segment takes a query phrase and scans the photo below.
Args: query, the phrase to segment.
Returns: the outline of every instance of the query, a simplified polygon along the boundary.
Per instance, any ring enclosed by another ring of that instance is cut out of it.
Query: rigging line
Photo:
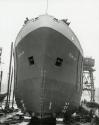
[[[48,8],[48,0],[47,1],[46,9],[45,13],[47,14]]]

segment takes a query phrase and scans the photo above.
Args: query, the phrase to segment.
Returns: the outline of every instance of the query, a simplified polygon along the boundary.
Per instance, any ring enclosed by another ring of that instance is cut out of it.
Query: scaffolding
[[[14,101],[14,66],[13,62],[14,64],[13,59],[14,54],[13,47],[13,43],[12,41],[11,46],[10,58],[9,71],[8,81],[7,88],[7,98],[5,106],[6,109],[9,110],[11,106],[10,106],[12,103],[12,107],[13,109]]]
[[[13,59],[14,55],[13,43],[12,41],[11,46],[10,58],[9,67],[9,71],[7,85],[7,92],[2,94],[1,92],[1,88],[2,78],[3,72],[4,71],[0,70],[0,102],[1,100],[0,104],[1,102],[0,108],[4,109],[6,111],[4,112],[9,112],[14,110],[15,99],[15,95],[14,88],[15,87],[14,84],[14,69],[15,71],[14,66],[14,57]],[[0,47],[0,58],[2,54],[2,49]],[[0,59],[0,63],[1,65],[1,61]],[[1,66],[0,64],[0,68],[1,70]]]
[[[91,58],[84,58],[83,65],[83,92],[86,91],[90,94],[90,100],[91,102],[95,102],[95,93],[94,80],[93,72],[95,71],[94,66],[95,64],[95,60]]]

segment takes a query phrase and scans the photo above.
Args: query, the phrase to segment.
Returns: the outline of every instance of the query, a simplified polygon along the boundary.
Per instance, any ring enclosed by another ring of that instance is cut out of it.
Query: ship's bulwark
[[[22,108],[23,102],[25,109],[29,112],[34,112],[38,114],[55,113],[59,113],[63,111],[63,109],[66,109],[66,105],[69,105],[68,110],[71,110],[79,106],[80,102],[81,92],[81,72],[82,68],[81,64],[82,60],[82,56],[80,52],[74,44],[70,41],[63,35],[55,30],[52,29],[47,27],[42,27],[33,31],[24,37],[15,48],[16,56],[16,68],[17,66],[16,75],[17,80],[16,85],[16,101],[18,105],[18,106]]]

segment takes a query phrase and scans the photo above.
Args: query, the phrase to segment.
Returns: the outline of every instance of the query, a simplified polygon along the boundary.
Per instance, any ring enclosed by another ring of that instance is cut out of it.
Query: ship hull
[[[82,56],[79,50],[78,49],[70,40],[60,33],[53,29],[48,27],[41,27],[31,32],[23,38],[15,48],[16,56],[16,87],[15,91],[17,106],[25,110],[31,114],[34,113],[38,116],[46,117],[49,114],[53,114],[53,113],[57,114],[62,112],[73,111],[80,105],[81,91],[81,81],[82,73],[81,75],[82,67]]]

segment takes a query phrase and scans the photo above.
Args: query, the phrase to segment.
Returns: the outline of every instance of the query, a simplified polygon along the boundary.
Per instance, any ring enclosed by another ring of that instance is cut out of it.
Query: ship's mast
[[[48,5],[49,1],[47,0],[46,1],[46,7],[45,14],[48,14]]]

